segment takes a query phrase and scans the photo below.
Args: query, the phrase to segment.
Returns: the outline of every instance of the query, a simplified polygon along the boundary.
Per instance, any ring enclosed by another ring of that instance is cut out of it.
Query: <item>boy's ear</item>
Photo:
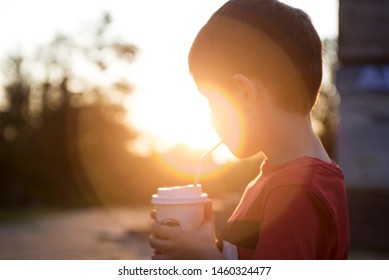
[[[256,83],[253,79],[243,74],[239,73],[233,76],[233,78],[234,82],[237,87],[237,91],[238,97],[241,101],[245,108],[248,108],[253,105],[256,104],[259,98],[259,94]]]

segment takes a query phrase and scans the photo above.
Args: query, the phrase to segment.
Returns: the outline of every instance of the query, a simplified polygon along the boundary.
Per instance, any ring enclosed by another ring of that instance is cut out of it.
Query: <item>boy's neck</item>
[[[271,138],[267,149],[263,151],[269,162],[275,164],[280,164],[288,162],[292,160],[304,157],[314,157],[326,162],[331,163],[331,160],[314,131],[312,127],[310,116],[303,116],[296,114],[288,114],[287,120],[281,120],[278,124],[277,129]]]

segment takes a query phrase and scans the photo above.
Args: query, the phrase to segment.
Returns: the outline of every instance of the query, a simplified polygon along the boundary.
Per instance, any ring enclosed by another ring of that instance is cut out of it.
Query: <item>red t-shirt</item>
[[[348,211],[342,171],[335,163],[327,163],[316,158],[305,157],[280,165],[272,165],[265,161],[262,166],[260,175],[248,186],[238,206],[227,223],[220,237],[223,243],[236,247],[238,259],[347,259],[349,247],[349,228]]]

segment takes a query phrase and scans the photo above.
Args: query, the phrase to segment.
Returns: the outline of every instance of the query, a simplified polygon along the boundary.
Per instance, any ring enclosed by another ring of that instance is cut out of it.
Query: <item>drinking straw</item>
[[[224,142],[221,141],[214,146],[205,152],[200,156],[200,160],[198,165],[195,177],[194,184],[193,186],[197,186],[199,181],[201,171],[204,159],[204,158],[210,154],[216,149]]]

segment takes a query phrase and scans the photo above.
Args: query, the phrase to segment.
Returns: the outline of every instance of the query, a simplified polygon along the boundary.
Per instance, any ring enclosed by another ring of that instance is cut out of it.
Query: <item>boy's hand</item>
[[[180,226],[170,226],[161,224],[155,221],[152,226],[152,232],[149,238],[149,244],[155,250],[152,259],[156,260],[177,259],[221,259],[222,255],[217,248],[215,239],[213,218],[212,205],[210,200],[206,205],[205,216],[205,221],[198,230],[190,231],[182,230]],[[152,218],[155,218],[155,213],[151,213]]]

